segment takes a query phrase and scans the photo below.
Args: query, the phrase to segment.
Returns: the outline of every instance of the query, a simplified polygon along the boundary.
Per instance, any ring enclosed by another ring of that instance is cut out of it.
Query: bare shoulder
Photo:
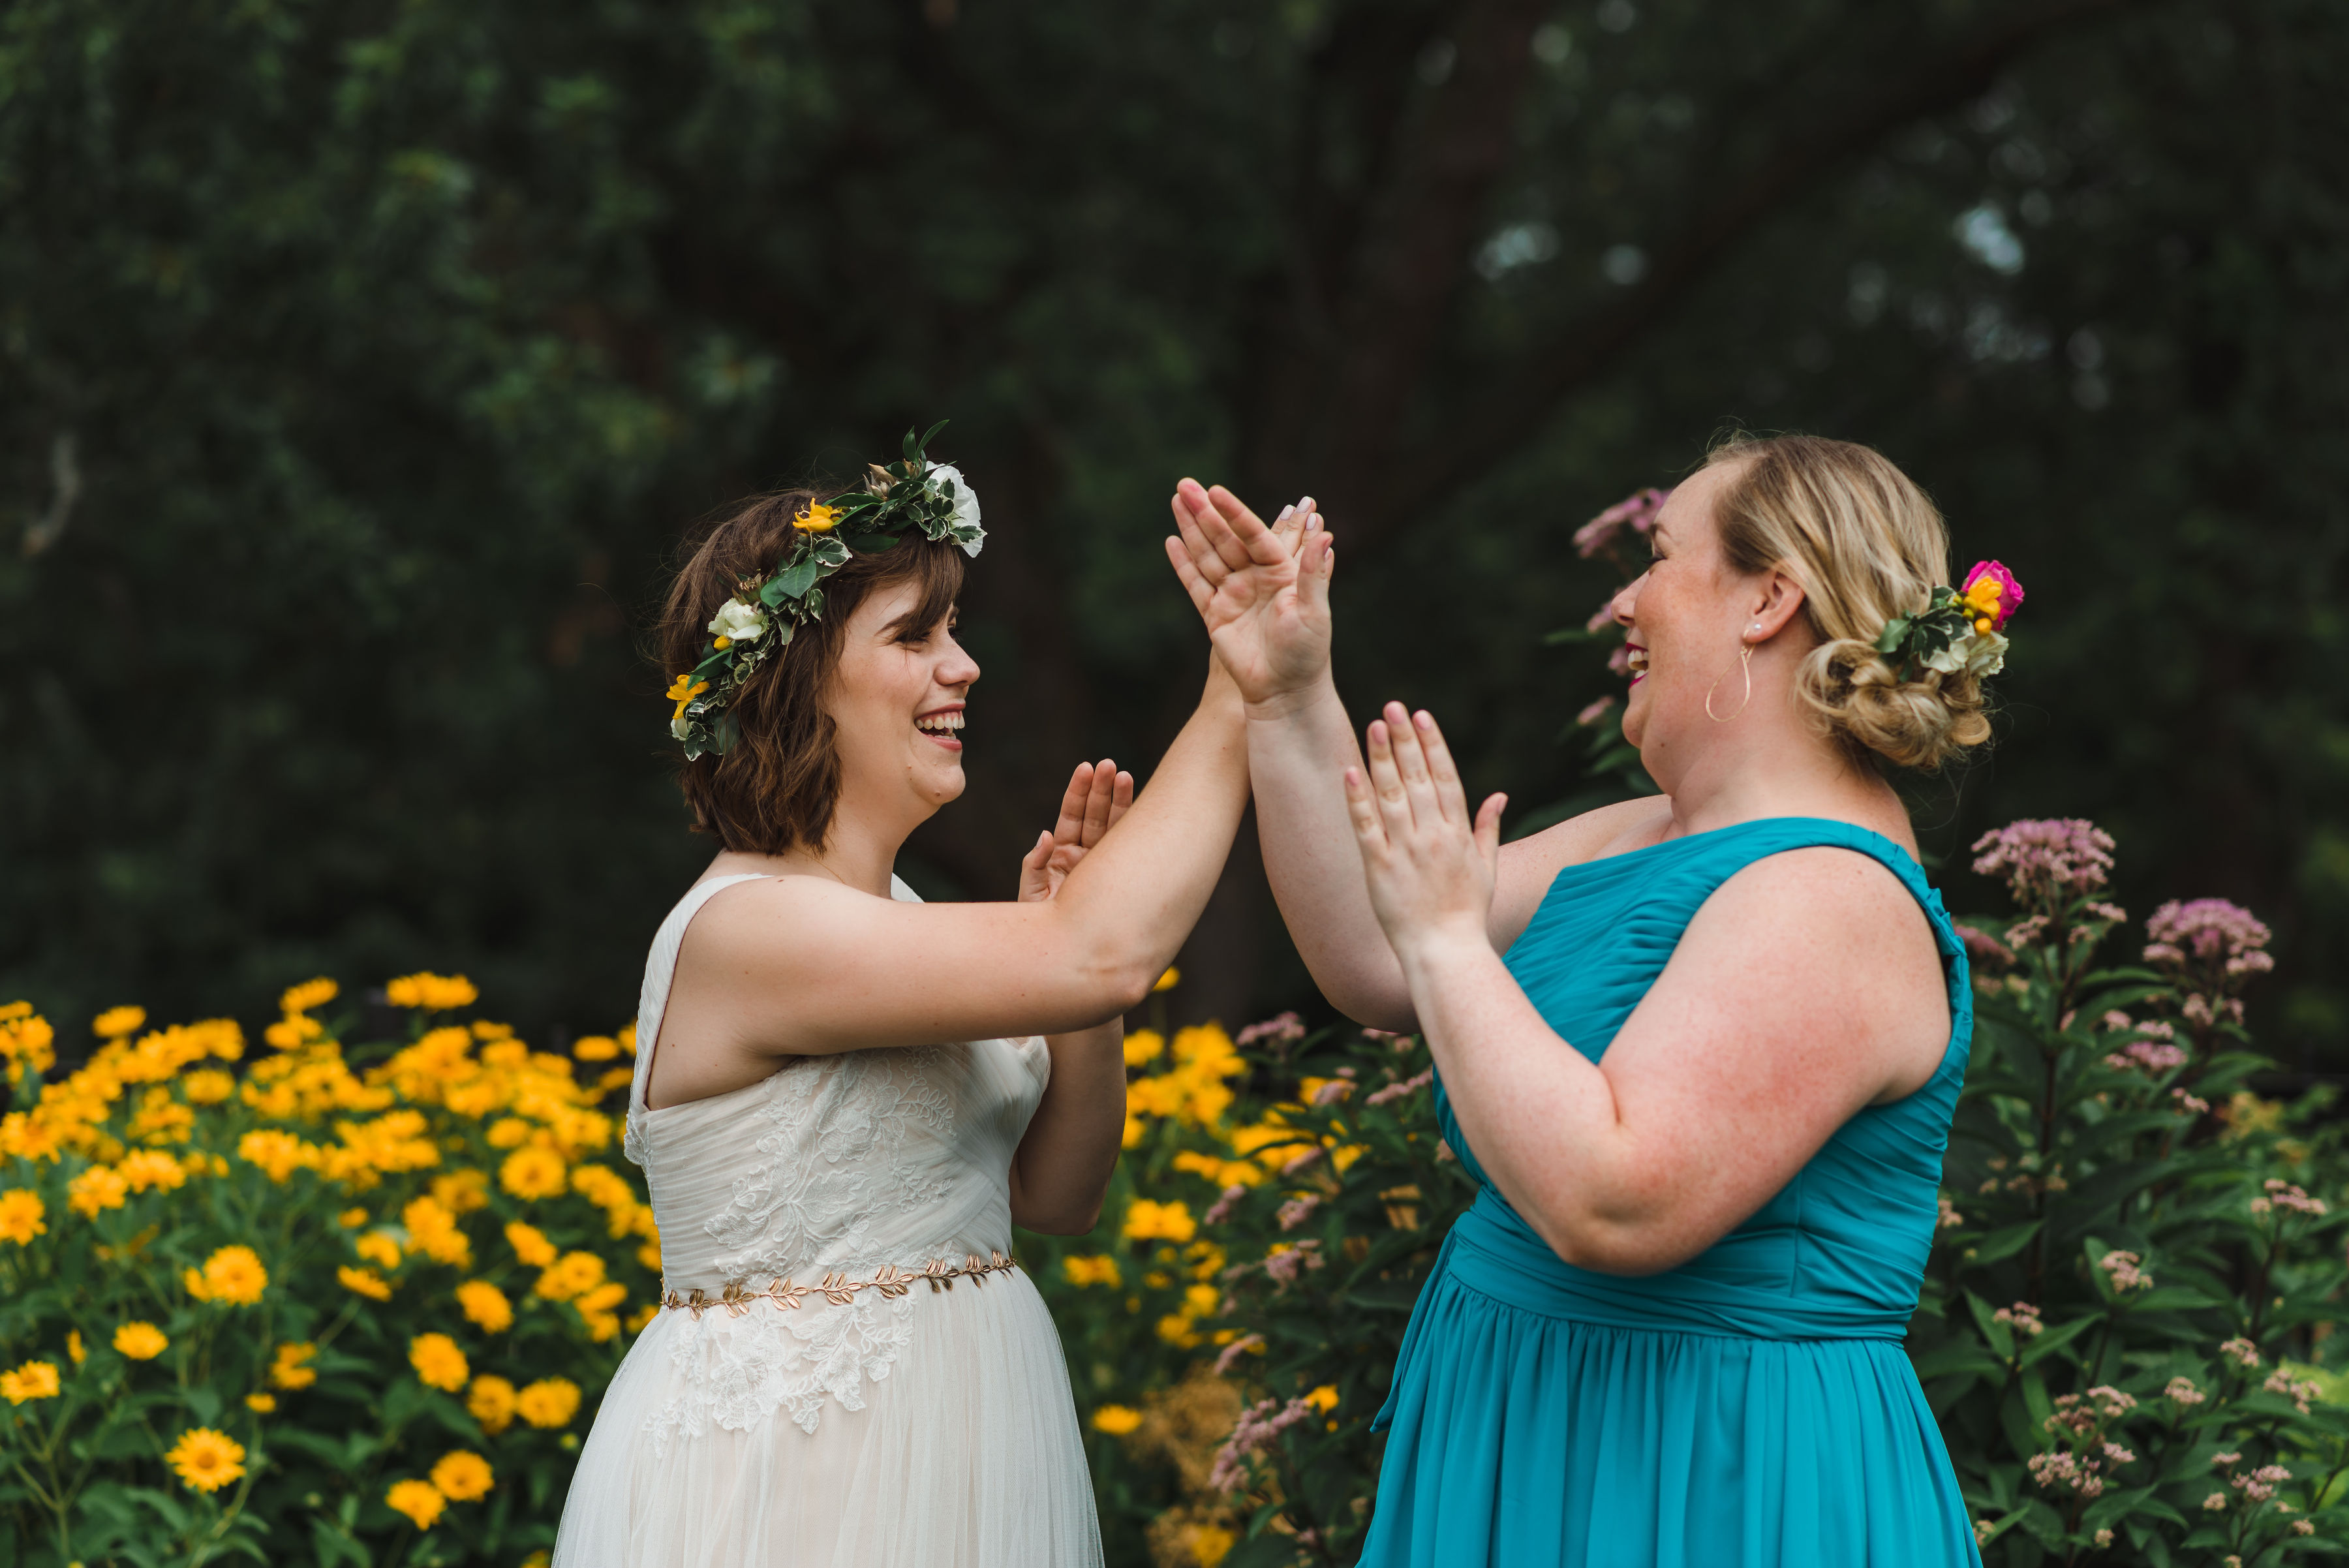
[[[817,876],[785,875],[737,883],[712,895],[687,929],[685,944],[706,957],[730,958],[755,951],[761,965],[769,967],[796,952],[813,957],[842,941],[855,941],[906,907]]]
[[[1945,975],[1930,921],[1903,880],[1882,862],[1855,849],[1818,845],[1767,856],[1733,875],[1702,906],[1683,937],[1681,952],[1742,997],[1759,1024],[1764,1017],[1800,1030],[1815,1029],[1871,1044],[1896,1093],[1918,1087],[1939,1063],[1951,1023]]]

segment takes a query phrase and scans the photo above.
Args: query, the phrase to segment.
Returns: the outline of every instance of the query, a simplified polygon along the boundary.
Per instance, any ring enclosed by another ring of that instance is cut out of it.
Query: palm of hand
[[[1205,489],[1186,478],[1170,502],[1180,536],[1166,541],[1169,558],[1203,618],[1220,660],[1246,699],[1254,703],[1307,689],[1327,672],[1330,644],[1329,585],[1334,564],[1330,540],[1309,497],[1284,512],[1268,526],[1223,486]]]
[[[1067,877],[1133,804],[1133,775],[1117,771],[1112,762],[1105,759],[1098,764],[1080,763],[1073,772],[1054,829],[1041,835],[1037,845],[1022,861],[1018,897],[1019,901],[1044,901],[1055,896]]]
[[[1328,667],[1331,626],[1325,603],[1318,607],[1301,591],[1301,556],[1288,553],[1276,564],[1251,561],[1246,568],[1229,573],[1217,587],[1203,612],[1213,646],[1246,697],[1253,701],[1308,684]]]

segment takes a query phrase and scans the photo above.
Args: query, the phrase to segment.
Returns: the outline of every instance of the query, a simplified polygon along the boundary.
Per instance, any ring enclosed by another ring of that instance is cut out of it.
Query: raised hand
[[[1088,850],[1096,845],[1133,803],[1134,780],[1130,773],[1118,772],[1111,760],[1103,759],[1100,763],[1079,763],[1072,773],[1054,829],[1044,833],[1021,863],[1018,900],[1039,901],[1051,898]]]
[[[1457,770],[1433,716],[1391,701],[1366,731],[1366,773],[1350,766],[1345,772],[1345,791],[1373,910],[1397,955],[1409,969],[1416,948],[1454,939],[1489,946],[1488,919],[1499,856],[1498,832],[1506,796],[1494,794],[1470,819]]]
[[[1170,503],[1180,536],[1164,541],[1168,557],[1206,624],[1219,659],[1250,704],[1269,703],[1312,689],[1328,676],[1330,642],[1329,586],[1334,568],[1334,545],[1309,497],[1287,509],[1268,527],[1232,493],[1219,485],[1208,490],[1185,478]]]

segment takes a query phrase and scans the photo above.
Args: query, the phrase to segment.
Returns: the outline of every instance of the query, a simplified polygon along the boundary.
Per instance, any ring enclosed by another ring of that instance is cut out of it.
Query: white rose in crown
[[[1963,671],[1978,678],[1999,674],[2002,670],[2004,654],[2010,646],[2009,639],[1995,631],[1970,633],[1953,639],[1949,647],[1923,659],[1925,667],[1949,675]]]
[[[953,502],[955,526],[958,532],[965,528],[978,530],[981,521],[981,509],[974,492],[955,464],[929,463],[924,477],[924,483],[935,493],[943,490],[942,481],[950,481],[954,486]],[[973,537],[961,545],[969,557],[979,556],[983,541]]]
[[[722,605],[707,628],[710,632],[736,642],[753,641],[767,630],[768,621],[762,608],[738,598],[730,599]]]

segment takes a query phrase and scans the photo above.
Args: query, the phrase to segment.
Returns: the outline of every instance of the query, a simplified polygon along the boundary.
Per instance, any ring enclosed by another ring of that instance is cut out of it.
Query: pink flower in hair
[[[1992,560],[1975,564],[1965,579],[1959,594],[1976,617],[1977,630],[2001,631],[2025,597],[2021,584],[2002,564]],[[1979,623],[1986,618],[1991,624],[1985,628]]]

